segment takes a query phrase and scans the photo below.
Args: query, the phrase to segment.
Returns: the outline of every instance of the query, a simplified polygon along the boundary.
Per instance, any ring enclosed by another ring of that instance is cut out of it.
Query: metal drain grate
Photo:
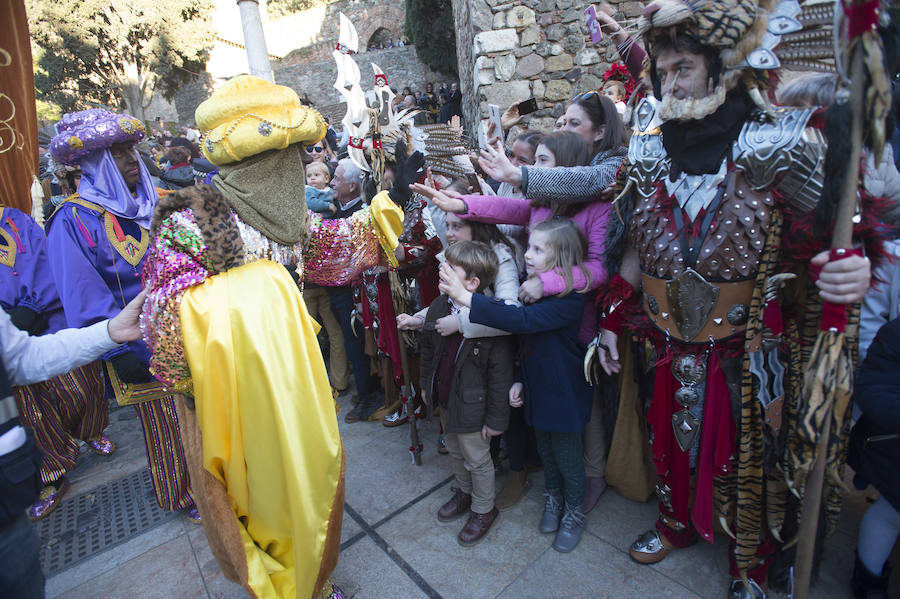
[[[50,575],[131,538],[175,517],[178,513],[161,510],[157,505],[148,469],[142,470],[110,482],[76,497],[65,497],[62,503],[49,517],[35,523],[41,542],[40,558],[45,575]]]

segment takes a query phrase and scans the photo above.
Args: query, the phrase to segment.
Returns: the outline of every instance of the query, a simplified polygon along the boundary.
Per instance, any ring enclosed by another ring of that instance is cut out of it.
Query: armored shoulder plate
[[[661,121],[658,115],[658,101],[649,96],[642,99],[634,111],[633,131],[629,144],[627,159],[629,166],[629,177],[637,187],[638,192],[646,198],[653,193],[653,184],[668,174],[670,163],[663,144],[660,129]]]
[[[817,205],[823,189],[825,142],[823,136],[819,130],[806,126],[814,109],[777,108],[774,122],[764,118],[750,120],[744,125],[733,148],[733,160],[736,166],[744,172],[745,178],[751,187],[756,190],[773,187],[783,195],[788,203],[804,212],[811,210]]]

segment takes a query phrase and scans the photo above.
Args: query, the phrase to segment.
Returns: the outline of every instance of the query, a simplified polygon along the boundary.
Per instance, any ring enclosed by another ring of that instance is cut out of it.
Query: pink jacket
[[[531,227],[552,217],[552,212],[548,207],[533,207],[528,199],[477,195],[464,195],[460,198],[465,202],[468,208],[467,213],[459,214],[461,218],[496,224],[511,224]],[[593,202],[585,205],[579,212],[569,218],[580,227],[587,240],[587,253],[584,265],[591,275],[590,289],[594,290],[607,281],[608,277],[603,264],[605,251],[606,232],[610,216],[611,204],[607,202]],[[556,272],[549,271],[539,274],[543,287],[544,296],[557,295],[565,290],[565,281],[563,276]],[[586,344],[593,338],[596,328],[596,317],[592,302],[588,301],[579,334],[579,340]],[[572,273],[575,290],[583,289],[586,282],[582,270],[575,268]]]
[[[551,218],[552,212],[548,207],[533,207],[528,199],[477,195],[464,195],[460,198],[468,205],[468,213],[460,214],[460,218],[495,224],[512,224],[532,227]],[[594,202],[587,204],[570,219],[581,228],[587,240],[587,254],[584,267],[591,273],[591,282],[590,289],[595,289],[607,281],[607,274],[604,268],[605,240],[611,205],[607,202]],[[544,296],[558,295],[565,289],[565,280],[559,273],[549,271],[539,274],[544,290]],[[586,282],[581,269],[575,269],[573,273],[574,289],[583,289]]]

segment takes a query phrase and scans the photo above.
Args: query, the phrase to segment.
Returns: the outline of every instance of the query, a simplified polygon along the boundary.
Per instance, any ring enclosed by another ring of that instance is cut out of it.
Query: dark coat
[[[592,402],[592,391],[583,374],[584,346],[578,342],[578,334],[584,310],[585,298],[583,294],[572,292],[562,298],[556,296],[545,298],[532,305],[516,306],[478,294],[473,295],[470,317],[471,321],[519,334],[519,354],[525,391],[525,414],[527,423],[537,429],[545,431],[582,433],[590,417]]]
[[[857,375],[854,391],[854,400],[863,411],[863,415],[852,430],[848,462],[856,473],[855,484],[859,489],[871,484],[886,498],[896,510],[900,510],[900,438],[891,435],[900,434],[900,319],[895,319],[882,326],[871,345]]]
[[[515,342],[511,335],[464,339],[459,348],[454,366],[448,404],[444,417],[445,432],[452,433],[480,432],[484,425],[501,432],[506,430],[509,422],[509,390],[514,380],[513,371]],[[425,390],[430,404],[435,396],[433,382],[442,354],[444,339],[435,329],[435,322],[450,313],[449,298],[442,294],[429,306],[420,342],[420,388]]]

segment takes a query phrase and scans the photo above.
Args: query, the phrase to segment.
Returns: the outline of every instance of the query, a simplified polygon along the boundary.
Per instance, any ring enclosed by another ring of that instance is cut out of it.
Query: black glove
[[[44,332],[48,326],[46,320],[37,312],[29,308],[22,306],[18,306],[6,310],[14,326],[20,330],[25,331],[32,335],[38,335]]]
[[[122,382],[134,384],[153,382],[155,379],[146,367],[134,353],[129,351],[112,357],[110,361],[117,375]]]
[[[424,155],[417,151],[407,158],[407,150],[405,142],[401,139],[396,142],[395,156],[397,165],[393,185],[388,193],[391,200],[401,208],[405,208],[413,196],[413,192],[409,189],[409,185],[415,182],[424,175],[425,161]]]

